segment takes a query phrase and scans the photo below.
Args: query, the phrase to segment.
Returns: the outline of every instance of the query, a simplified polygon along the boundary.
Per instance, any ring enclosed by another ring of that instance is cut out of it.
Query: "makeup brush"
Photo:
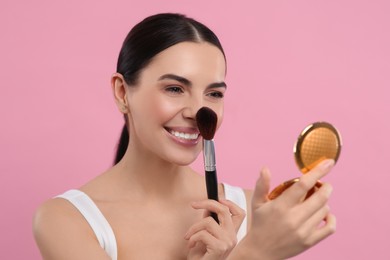
[[[203,107],[197,112],[196,117],[197,124],[201,135],[203,138],[203,148],[205,171],[205,176],[207,192],[208,198],[218,201],[218,185],[216,169],[216,165],[214,143],[213,138],[215,134],[217,123],[217,115],[211,108]],[[219,221],[216,213],[212,212],[211,211],[211,215],[218,224]]]

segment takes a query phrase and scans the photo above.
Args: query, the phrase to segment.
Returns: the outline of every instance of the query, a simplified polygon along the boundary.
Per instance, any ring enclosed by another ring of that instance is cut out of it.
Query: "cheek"
[[[154,95],[144,100],[149,100],[144,104],[148,106],[149,116],[154,118],[158,121],[163,122],[170,119],[172,115],[176,113],[180,105],[178,101],[172,100],[163,96],[164,95]]]
[[[215,111],[217,114],[218,119],[217,124],[217,128],[218,130],[221,125],[223,121],[224,116],[224,112],[223,105],[221,109],[220,107],[217,111],[216,109]]]

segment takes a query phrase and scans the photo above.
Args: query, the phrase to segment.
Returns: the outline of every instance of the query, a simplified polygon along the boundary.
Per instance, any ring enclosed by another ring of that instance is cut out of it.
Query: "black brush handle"
[[[215,170],[213,171],[205,171],[205,175],[207,191],[208,199],[212,199],[218,201],[218,183],[216,171]],[[216,213],[215,212],[211,212],[211,216],[219,225],[219,221]]]

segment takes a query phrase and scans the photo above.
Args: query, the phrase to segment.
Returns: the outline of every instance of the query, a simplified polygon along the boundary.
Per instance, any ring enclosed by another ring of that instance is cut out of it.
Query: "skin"
[[[124,158],[116,165],[79,189],[89,195],[103,213],[114,231],[118,247],[118,259],[285,259],[306,250],[334,232],[336,219],[330,213],[327,204],[331,189],[330,184],[324,184],[309,200],[301,201],[304,195],[316,181],[328,173],[331,167],[318,167],[301,177],[301,181],[294,185],[274,201],[268,201],[270,175],[267,169],[263,170],[256,185],[252,200],[252,191],[246,191],[248,206],[248,235],[237,245],[236,233],[246,214],[237,205],[224,199],[223,185],[219,187],[221,201],[207,200],[204,176],[193,171],[188,165],[196,159],[202,148],[201,140],[184,140],[173,135],[171,130],[193,134],[197,133],[195,114],[201,107],[206,106],[214,110],[218,117],[218,128],[223,119],[223,94],[227,91],[224,83],[226,70],[224,56],[219,49],[207,43],[182,42],[171,47],[154,57],[151,63],[143,69],[136,86],[128,86],[121,75],[116,72],[112,77],[112,89],[118,108],[127,118],[130,135],[130,142]],[[44,259],[109,259],[99,244],[92,230],[79,212],[67,200],[56,198],[46,202],[38,209],[34,219],[34,235]],[[217,224],[209,215],[210,211],[217,212],[221,225]]]

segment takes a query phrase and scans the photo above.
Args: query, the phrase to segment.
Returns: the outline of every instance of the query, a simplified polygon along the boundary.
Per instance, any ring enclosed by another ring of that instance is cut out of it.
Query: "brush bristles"
[[[206,107],[202,107],[197,113],[196,115],[196,119],[198,127],[199,130],[202,137],[207,140],[212,140],[215,134],[218,119],[216,113],[211,109]]]

